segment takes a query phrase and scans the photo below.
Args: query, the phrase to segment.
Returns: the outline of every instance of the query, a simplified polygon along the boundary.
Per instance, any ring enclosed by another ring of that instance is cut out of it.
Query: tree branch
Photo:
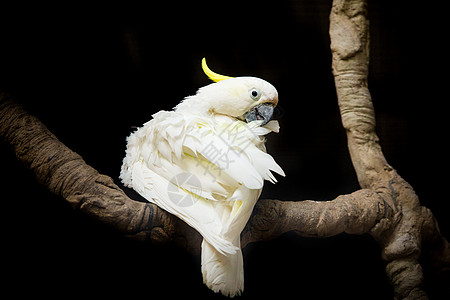
[[[198,250],[199,240],[199,234],[175,217],[162,210],[154,204],[133,201],[116,185],[110,177],[100,174],[90,166],[86,164],[82,157],[68,148],[62,143],[35,117],[30,115],[19,105],[5,94],[0,94],[0,135],[12,148],[18,160],[33,172],[37,180],[51,192],[64,198],[74,209],[78,209],[103,223],[113,227],[127,236],[140,240],[147,240],[157,244],[173,240],[189,249]]]
[[[422,269],[418,259],[430,265],[436,273],[442,274],[450,271],[450,252],[447,240],[440,234],[438,225],[430,210],[420,205],[419,200],[413,189],[387,162],[382,152],[375,130],[375,115],[367,83],[369,56],[369,27],[366,2],[359,0],[334,0],[330,17],[331,50],[333,57],[332,65],[342,122],[346,130],[351,158],[362,189],[327,202],[307,201],[290,202],[277,200],[261,200],[257,203],[252,216],[242,234],[242,246],[255,241],[271,239],[291,230],[301,236],[314,237],[328,237],[344,232],[352,234],[370,233],[382,247],[382,257],[386,264],[386,273],[393,286],[396,298],[427,298],[422,286],[423,278]],[[32,116],[5,94],[0,94],[0,135],[12,148],[17,158],[35,174],[37,180],[51,192],[60,196],[77,209],[135,239],[157,243],[172,242],[193,252],[199,253],[201,237],[197,232],[180,220],[152,204],[133,201],[107,176],[101,174],[85,163],[81,156],[72,151],[63,144],[36,118]]]
[[[412,188],[387,162],[382,152],[375,130],[375,115],[367,82],[369,59],[369,25],[367,9],[367,2],[363,0],[334,0],[330,18],[330,31],[332,58],[332,67],[343,125],[347,132],[348,144],[353,164],[361,187],[366,188],[384,187],[391,197],[385,199],[390,206],[395,208],[395,214],[390,218],[382,219],[370,232],[383,248],[382,258],[387,262],[386,270],[388,277],[393,285],[396,298],[427,298],[422,286],[423,276],[421,267],[418,262],[421,252],[423,228],[424,224],[436,224],[434,217],[420,206],[419,199]],[[440,236],[439,243],[445,246],[440,249],[448,256],[448,242]],[[431,229],[436,235],[440,235],[437,230]]]
[[[392,217],[395,213],[395,208],[390,206],[385,199],[390,199],[390,194],[383,189],[377,190],[362,189],[347,195],[342,195],[331,201],[313,201],[309,200],[296,202],[292,202],[275,200],[259,200],[255,208],[252,218],[249,222],[242,235],[242,244],[245,245],[251,242],[271,239],[289,231],[295,231],[299,236],[320,238],[333,236],[341,233],[358,234],[362,234],[370,232],[381,220]]]

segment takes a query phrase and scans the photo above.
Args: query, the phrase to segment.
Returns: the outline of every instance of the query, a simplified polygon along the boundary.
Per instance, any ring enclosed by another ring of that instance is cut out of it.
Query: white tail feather
[[[201,263],[202,263],[201,267],[203,276],[203,282],[212,290],[217,293],[219,292],[226,296],[233,297],[237,295],[240,295],[243,290],[244,286],[243,261],[242,253],[240,249],[240,241],[238,240],[237,242],[239,249],[235,254],[225,256],[221,254],[210,244],[204,239],[202,243]]]

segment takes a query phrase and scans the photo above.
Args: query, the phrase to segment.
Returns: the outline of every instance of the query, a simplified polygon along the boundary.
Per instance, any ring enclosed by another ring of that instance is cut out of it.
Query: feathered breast
[[[258,123],[250,124],[225,116],[217,116],[213,117],[190,115],[177,112],[162,111],[153,115],[153,119],[145,124],[128,138],[128,147],[122,174],[127,172],[126,168],[141,160],[151,170],[170,181],[178,174],[185,173],[195,174],[202,187],[185,186],[186,190],[201,191],[201,196],[212,200],[229,199],[239,185],[244,185],[250,189],[262,189],[264,179],[274,182],[276,181],[270,170],[284,175],[282,170],[269,154],[265,153],[263,135],[275,130],[278,125],[273,123],[265,127],[258,127]],[[127,177],[125,173],[122,177]]]

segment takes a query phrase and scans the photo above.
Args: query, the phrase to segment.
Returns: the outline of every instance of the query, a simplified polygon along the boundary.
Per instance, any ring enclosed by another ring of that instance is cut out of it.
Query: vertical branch
[[[374,227],[370,232],[383,248],[382,255],[387,265],[386,270],[387,275],[393,285],[396,298],[427,298],[422,286],[423,277],[422,269],[418,261],[420,254],[422,238],[422,227],[423,221],[418,198],[412,188],[388,163],[383,155],[375,129],[375,115],[368,86],[369,46],[369,23],[367,9],[367,2],[363,0],[334,0],[330,17],[330,31],[332,58],[332,67],[343,126],[346,130],[350,155],[361,187],[389,191],[392,197],[387,203],[393,210],[395,214],[393,218],[383,220]]]
[[[375,115],[367,82],[369,63],[369,21],[367,15],[367,1],[343,1],[339,0],[333,2],[333,7],[330,16],[330,30],[332,58],[332,67],[343,125],[347,132],[349,149],[354,167],[361,187],[368,188],[382,177],[387,177],[392,169],[387,162],[381,150],[375,130]]]

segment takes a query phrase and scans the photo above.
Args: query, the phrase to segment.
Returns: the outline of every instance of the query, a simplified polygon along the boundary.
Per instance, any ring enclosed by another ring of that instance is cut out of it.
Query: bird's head
[[[197,95],[201,97],[204,101],[208,101],[210,108],[214,113],[226,115],[250,122],[256,120],[262,120],[262,126],[269,122],[274,112],[274,108],[278,102],[278,93],[274,86],[264,80],[254,77],[230,77],[218,74],[210,70],[206,64],[205,58],[202,59],[202,67],[206,75],[215,82],[199,89]]]

